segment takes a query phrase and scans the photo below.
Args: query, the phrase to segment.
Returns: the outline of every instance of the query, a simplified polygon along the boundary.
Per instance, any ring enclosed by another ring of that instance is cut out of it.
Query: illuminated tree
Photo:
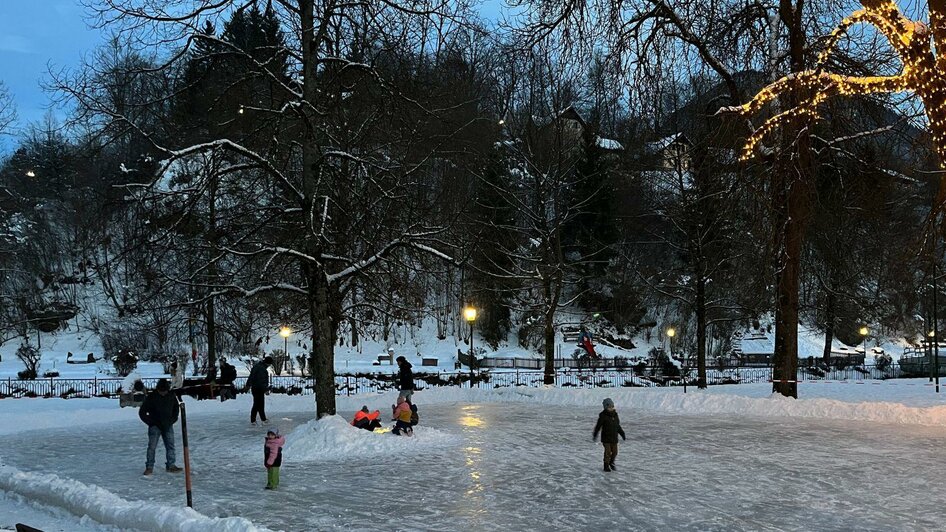
[[[745,144],[742,154],[743,159],[749,158],[770,134],[789,121],[810,121],[819,118],[819,107],[827,98],[837,95],[861,95],[910,91],[922,100],[929,122],[935,150],[942,166],[946,166],[946,0],[929,0],[930,25],[907,18],[892,0],[861,0],[863,8],[851,14],[840,23],[831,34],[813,69],[792,73],[765,87],[744,105],[723,108],[720,112],[733,112],[746,116],[756,114],[767,104],[787,92],[793,92],[798,96],[797,105],[772,116],[753,132]],[[825,71],[824,66],[838,41],[854,24],[871,24],[884,36],[901,61],[902,69],[899,74],[888,76],[849,76]],[[946,197],[946,175],[942,179],[936,205],[941,207]]]

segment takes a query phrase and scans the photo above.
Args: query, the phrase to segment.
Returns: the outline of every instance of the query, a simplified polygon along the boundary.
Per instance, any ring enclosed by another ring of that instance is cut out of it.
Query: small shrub
[[[874,361],[876,368],[880,371],[885,371],[891,366],[892,362],[892,356],[886,353],[881,354],[874,356]]]
[[[41,352],[35,347],[25,343],[20,345],[16,352],[16,356],[24,363],[25,370],[17,373],[21,380],[30,379],[28,380],[36,379],[38,372],[38,368],[41,357]]]
[[[113,363],[116,373],[120,376],[125,377],[135,370],[138,362],[138,356],[132,351],[128,349],[120,349],[117,354],[113,358]]]

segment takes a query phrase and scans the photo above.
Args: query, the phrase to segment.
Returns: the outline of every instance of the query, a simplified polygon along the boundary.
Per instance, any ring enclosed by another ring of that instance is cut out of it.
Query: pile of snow
[[[286,436],[285,455],[293,457],[293,461],[321,461],[350,459],[376,455],[396,455],[404,453],[415,454],[457,444],[461,440],[458,436],[421,425],[414,427],[414,437],[397,436],[387,432],[371,432],[353,427],[341,416],[335,415],[308,422],[298,427]]]
[[[0,465],[0,489],[20,496],[30,501],[61,508],[77,516],[85,516],[99,523],[110,525],[123,529],[154,531],[174,530],[200,532],[208,531],[231,532],[248,532],[266,530],[255,526],[248,520],[236,517],[220,518],[207,517],[189,508],[170,507],[143,501],[130,501],[102,488],[50,474],[23,472],[13,467]]]

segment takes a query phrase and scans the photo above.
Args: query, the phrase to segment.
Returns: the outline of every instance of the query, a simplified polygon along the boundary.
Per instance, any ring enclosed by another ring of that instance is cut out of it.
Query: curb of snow
[[[143,501],[129,501],[103,488],[50,474],[24,472],[10,466],[0,465],[0,489],[20,495],[30,500],[61,508],[79,517],[86,516],[101,524],[115,526],[119,528],[159,532],[169,530],[188,532],[262,532],[267,530],[256,526],[248,520],[241,517],[211,518],[189,508],[176,508]]]

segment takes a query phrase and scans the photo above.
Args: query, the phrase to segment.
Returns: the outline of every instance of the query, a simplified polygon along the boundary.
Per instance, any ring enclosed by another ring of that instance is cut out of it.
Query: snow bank
[[[102,488],[49,474],[23,472],[13,467],[0,465],[0,489],[19,495],[30,501],[62,508],[77,516],[87,516],[99,523],[110,525],[123,529],[132,529],[158,532],[168,530],[201,532],[206,531],[229,532],[248,532],[266,530],[257,527],[246,519],[237,517],[213,518],[205,516],[192,509],[164,506],[150,502],[126,500]]]
[[[294,461],[320,461],[354,459],[376,455],[396,455],[404,452],[415,454],[456,444],[460,441],[460,437],[421,425],[415,427],[413,437],[396,436],[389,432],[383,433],[371,432],[353,427],[341,416],[336,415],[310,421],[298,427],[286,436],[285,455]]]
[[[722,393],[723,389],[735,391],[746,386],[712,387],[709,392],[690,388],[690,393],[683,394],[680,388],[659,389],[609,388],[587,389],[537,388],[520,387],[489,390],[451,388],[433,389],[414,396],[417,404],[459,402],[465,403],[488,402],[510,402],[552,405],[599,407],[606,396],[612,398],[619,409],[627,411],[625,415],[632,415],[633,411],[662,414],[705,415],[727,415],[765,417],[795,417],[866,421],[888,423],[946,426],[946,405],[928,406],[924,407],[892,402],[840,400],[836,398],[793,399],[773,394],[755,397],[734,393]],[[770,383],[760,387],[755,387],[755,391],[770,390]],[[854,385],[846,385],[840,394],[854,389]],[[870,390],[877,396],[879,390]],[[927,392],[927,396],[933,396],[932,392]]]

